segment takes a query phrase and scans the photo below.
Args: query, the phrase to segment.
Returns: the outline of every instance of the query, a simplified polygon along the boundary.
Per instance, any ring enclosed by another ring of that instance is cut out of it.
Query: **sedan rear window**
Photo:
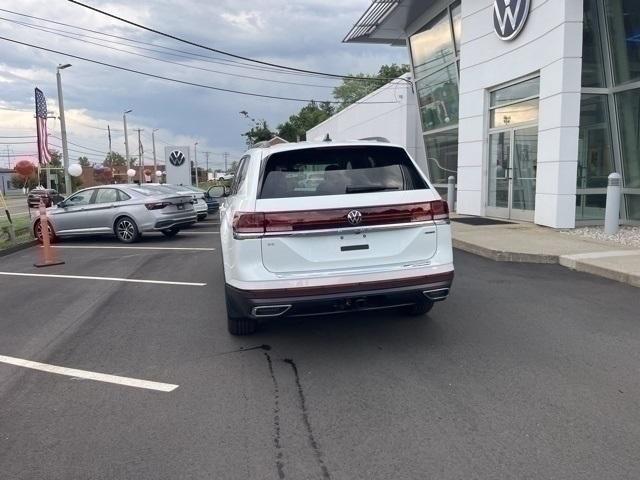
[[[389,146],[349,146],[345,147],[324,147],[280,152],[269,155],[264,166],[261,191],[259,197],[263,199],[350,194],[357,193],[427,189],[428,187],[403,149]]]

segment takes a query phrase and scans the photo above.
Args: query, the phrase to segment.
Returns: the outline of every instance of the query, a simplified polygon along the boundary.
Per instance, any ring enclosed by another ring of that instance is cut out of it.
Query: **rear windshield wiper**
[[[361,193],[374,192],[388,190],[398,190],[400,187],[393,187],[380,185],[358,186],[350,186],[352,185],[346,187],[346,193]]]

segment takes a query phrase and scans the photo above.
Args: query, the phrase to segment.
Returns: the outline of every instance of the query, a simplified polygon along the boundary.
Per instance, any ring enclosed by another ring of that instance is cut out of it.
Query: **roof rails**
[[[378,136],[373,136],[375,137],[368,137],[357,139],[360,141],[374,141],[384,143],[390,143],[390,142],[387,138]]]

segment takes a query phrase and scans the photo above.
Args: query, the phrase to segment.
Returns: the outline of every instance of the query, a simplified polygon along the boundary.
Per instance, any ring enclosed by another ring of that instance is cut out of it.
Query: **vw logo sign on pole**
[[[530,11],[530,0],[494,0],[493,19],[495,32],[501,40],[508,41],[517,37],[525,25]]]
[[[356,210],[353,210],[348,213],[347,218],[348,222],[352,225],[356,225],[360,224],[362,220],[362,216],[361,212]]]
[[[170,163],[175,166],[178,167],[184,164],[185,160],[185,156],[182,152],[178,150],[175,150],[170,153],[169,158]]]

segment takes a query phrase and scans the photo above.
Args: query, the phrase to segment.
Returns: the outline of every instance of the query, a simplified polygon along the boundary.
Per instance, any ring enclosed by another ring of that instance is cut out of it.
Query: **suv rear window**
[[[386,191],[413,190],[429,188],[419,174],[405,151],[401,148],[385,146],[349,146],[345,147],[320,147],[274,153],[267,158],[262,177],[262,185],[259,198],[264,199],[332,195]]]

